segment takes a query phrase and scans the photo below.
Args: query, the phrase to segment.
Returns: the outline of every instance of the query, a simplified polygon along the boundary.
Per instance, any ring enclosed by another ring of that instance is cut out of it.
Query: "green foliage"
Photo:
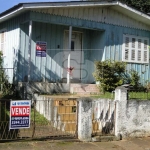
[[[110,99],[114,100],[114,92],[104,92],[106,93],[102,93],[99,95],[93,95],[90,97],[98,99],[99,98]]]
[[[136,89],[139,90],[139,89],[143,91],[144,89],[145,91],[145,87],[140,84],[140,77],[137,71],[133,70],[130,70],[128,75],[125,69],[126,67],[126,63],[122,62],[112,62],[108,60],[104,61],[96,61],[95,64],[96,69],[93,75],[95,77],[96,81],[99,81],[100,83],[100,87],[102,92],[109,91],[109,92],[113,91],[116,87],[121,85],[125,83],[127,83],[134,87],[133,88],[135,91]]]
[[[9,83],[8,80],[8,78],[6,74],[5,73],[5,69],[3,69],[3,56],[2,58],[3,55],[1,51],[0,52],[0,88],[2,91],[2,96],[4,97],[8,97],[9,95],[13,95],[15,91],[15,89],[14,85]]]
[[[142,91],[135,91],[137,92],[131,91],[129,91],[128,95],[129,97],[128,96],[129,99],[127,100],[134,100],[132,99],[143,100],[150,100],[150,92],[145,92],[141,90]],[[114,93],[110,92],[106,92],[104,93],[103,93],[99,95],[95,95],[91,96],[92,98],[97,99],[102,98],[106,99],[110,99],[114,100]]]
[[[35,108],[32,108],[31,113],[31,120],[36,122],[34,123],[37,125],[48,125],[49,123],[49,122],[45,117],[35,110],[33,109]]]
[[[131,70],[130,72],[131,76],[131,80],[130,84],[135,88],[139,87],[139,83],[140,77],[138,74],[139,73],[134,70]]]
[[[125,71],[126,63],[122,62],[112,62],[108,60],[104,61],[96,61],[95,64],[96,69],[94,73],[93,74],[94,78],[95,76],[96,81],[100,81],[100,87],[103,92],[108,91],[112,91],[118,86],[122,85],[124,82],[124,78],[123,76]]]
[[[122,2],[128,5],[129,6],[133,7],[140,11],[147,13],[149,13],[150,12],[149,9],[150,5],[150,1],[148,0],[119,0]]]

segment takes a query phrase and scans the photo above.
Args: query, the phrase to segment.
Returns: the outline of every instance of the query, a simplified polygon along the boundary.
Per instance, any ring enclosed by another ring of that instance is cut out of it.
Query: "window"
[[[5,44],[6,42],[5,43],[6,39],[6,30],[2,30],[1,32],[0,30],[0,52],[1,50],[4,55]]]
[[[122,57],[122,61],[128,62],[139,63],[149,63],[149,39],[147,38],[135,36],[127,35],[123,35],[123,46]]]

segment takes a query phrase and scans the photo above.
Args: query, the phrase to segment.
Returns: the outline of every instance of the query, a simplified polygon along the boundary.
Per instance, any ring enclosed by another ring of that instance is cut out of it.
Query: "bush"
[[[95,63],[95,67],[96,69],[93,75],[95,78],[95,80],[100,82],[100,87],[102,92],[108,91],[111,92],[114,90],[115,90],[116,87],[126,83],[130,84],[133,88],[135,90],[139,90],[137,89],[144,90],[145,90],[145,88],[144,86],[140,84],[140,77],[137,71],[133,70],[133,69],[129,71],[129,74],[127,73],[125,69],[126,67],[126,63],[122,62],[114,61],[104,60],[106,61],[96,61]]]
[[[122,85],[124,83],[125,77],[125,73],[126,63],[122,62],[118,62],[118,61],[116,62],[107,60],[105,61],[96,61],[95,64],[96,69],[94,73],[93,74],[94,78],[95,76],[96,81],[99,81],[100,83],[101,90],[104,92],[107,91],[112,91],[118,86]]]
[[[140,76],[137,74],[139,73],[134,70],[132,70],[130,71],[131,77],[131,83],[130,81],[131,85],[135,88],[138,88],[140,86],[139,79],[140,81]]]

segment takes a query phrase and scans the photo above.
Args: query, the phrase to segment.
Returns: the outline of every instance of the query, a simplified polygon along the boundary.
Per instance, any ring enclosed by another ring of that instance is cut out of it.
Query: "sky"
[[[29,2],[49,2],[64,1],[72,1],[70,0],[0,0],[0,13],[4,12],[6,10],[20,3]],[[76,0],[71,0],[74,1]]]

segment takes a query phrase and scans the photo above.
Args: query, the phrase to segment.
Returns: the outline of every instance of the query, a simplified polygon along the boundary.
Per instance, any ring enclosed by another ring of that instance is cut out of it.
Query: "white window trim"
[[[122,53],[122,61],[126,62],[135,63],[140,63],[144,64],[145,63],[149,63],[149,38],[145,37],[143,37],[131,35],[124,34],[123,37]],[[141,39],[142,43],[141,44],[141,60],[138,60],[138,39]],[[125,42],[127,37],[129,37],[129,46],[127,49],[125,46]],[[132,38],[135,38],[136,42],[135,40],[135,48],[132,48]],[[147,50],[144,50],[144,40],[148,41],[147,42]],[[131,59],[132,54],[132,50],[135,50],[135,59],[134,61],[132,57]],[[128,59],[125,58],[125,50],[129,49],[127,50],[129,50],[128,52],[129,56],[128,54]],[[147,59],[145,62],[144,57],[144,51],[147,51]]]
[[[7,29],[5,28],[4,28],[0,30],[0,33],[4,32],[4,45],[3,52],[3,56],[4,58],[6,51],[5,53],[6,49],[6,41],[7,37],[6,39],[7,34],[5,33],[7,33]],[[1,45],[1,40],[0,43]],[[1,52],[1,48],[0,50]]]

